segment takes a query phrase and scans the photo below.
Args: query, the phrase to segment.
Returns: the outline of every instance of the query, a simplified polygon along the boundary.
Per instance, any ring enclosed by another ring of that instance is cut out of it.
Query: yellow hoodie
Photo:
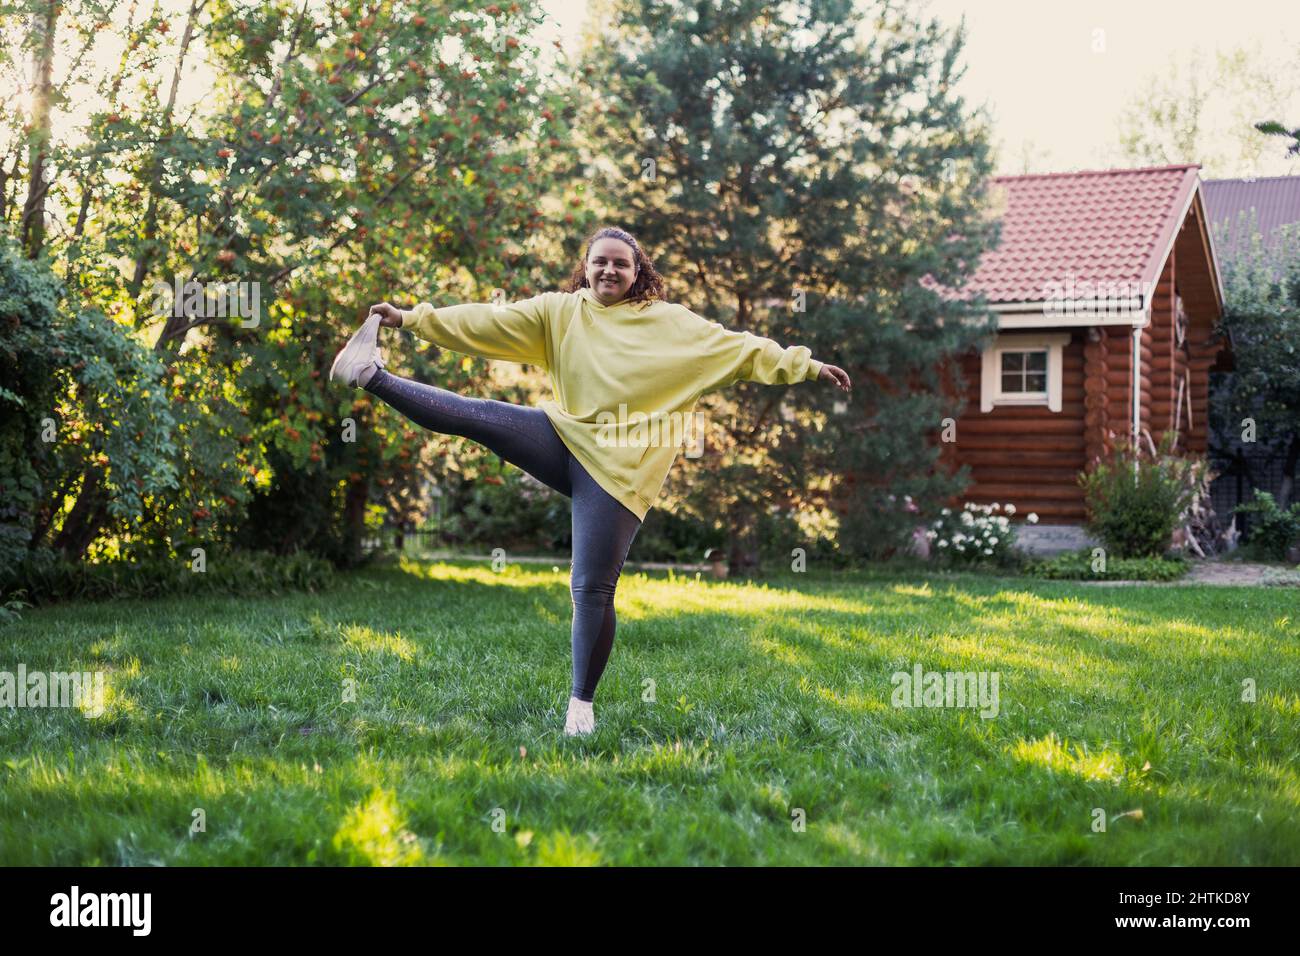
[[[598,484],[642,520],[661,489],[684,440],[692,439],[691,415],[700,395],[744,380],[770,384],[789,384],[818,379],[822,366],[803,345],[784,348],[772,339],[728,329],[677,304],[665,302],[601,304],[586,286],[575,292],[548,292],[507,305],[461,304],[436,308],[425,302],[402,312],[402,328],[447,349],[491,359],[538,366],[547,370],[555,399],[539,403],[565,445]]]

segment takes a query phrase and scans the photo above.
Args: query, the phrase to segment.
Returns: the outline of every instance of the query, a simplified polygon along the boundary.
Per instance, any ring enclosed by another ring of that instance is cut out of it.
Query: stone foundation
[[[1100,546],[1100,542],[1094,539],[1082,526],[1016,523],[1017,539],[1016,549],[1031,555],[1044,556]]]

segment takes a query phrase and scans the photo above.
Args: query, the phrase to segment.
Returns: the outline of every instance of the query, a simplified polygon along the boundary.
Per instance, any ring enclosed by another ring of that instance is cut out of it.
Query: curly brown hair
[[[562,291],[575,292],[589,285],[586,276],[586,262],[595,241],[602,238],[615,238],[629,245],[633,250],[637,276],[623,302],[647,304],[655,299],[664,300],[665,294],[663,278],[656,270],[651,260],[646,256],[634,237],[625,231],[616,227],[603,227],[590,236],[585,244],[583,254]]]

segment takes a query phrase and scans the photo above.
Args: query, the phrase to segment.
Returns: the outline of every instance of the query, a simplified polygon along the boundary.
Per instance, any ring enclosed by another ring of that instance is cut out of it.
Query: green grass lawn
[[[1161,864],[1300,864],[1300,617],[1295,589],[1099,587],[968,575],[790,574],[759,584],[625,573],[618,593],[619,635],[596,700],[597,733],[585,739],[561,735],[570,677],[568,568],[409,562],[343,577],[331,593],[265,599],[214,598],[70,604],[34,611],[0,631],[0,670],[107,671],[108,710],[95,719],[69,709],[0,709],[0,864],[124,865],[265,864]],[[998,672],[999,714],[987,720],[970,708],[894,708],[891,674],[923,670]],[[1243,703],[1243,680],[1254,680],[1257,700]],[[207,828],[191,833],[196,808]]]

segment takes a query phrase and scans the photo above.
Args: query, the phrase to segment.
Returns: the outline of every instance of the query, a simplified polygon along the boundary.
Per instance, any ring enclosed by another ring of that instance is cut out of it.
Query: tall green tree
[[[39,63],[28,116],[5,124],[0,154],[13,159],[0,188],[4,224],[28,252],[59,263],[70,294],[115,319],[118,334],[153,347],[172,429],[174,488],[146,498],[140,519],[127,529],[112,520],[118,473],[133,463],[93,456],[64,488],[42,542],[78,558],[108,538],[180,552],[189,542],[227,540],[283,549],[308,547],[345,560],[356,557],[364,522],[377,505],[406,501],[419,476],[420,444],[429,439],[369,400],[325,381],[332,356],[374,301],[485,299],[497,287],[509,298],[534,294],[557,265],[546,251],[544,201],[566,159],[571,93],[540,75],[535,41],[536,1],[492,3],[189,0],[167,7],[140,3],[63,5],[27,1],[14,19],[27,39],[6,46]],[[457,389],[483,381],[488,365],[413,347],[389,357]],[[178,307],[169,290],[190,283],[242,283],[242,305],[259,305],[257,317]],[[95,47],[106,33],[123,41],[116,60]]]
[[[709,319],[812,350],[815,358],[846,368],[855,383],[850,398],[822,383],[783,388],[744,383],[701,401],[710,421],[707,453],[700,459],[679,458],[666,486],[667,504],[720,521],[733,540],[732,564],[753,560],[755,527],[772,508],[793,508],[809,528],[838,525],[839,546],[852,554],[879,555],[903,545],[916,518],[904,505],[907,495],[922,509],[959,490],[963,479],[936,470],[935,431],[959,406],[943,394],[941,362],[986,334],[989,314],[978,306],[936,296],[933,285],[960,288],[998,228],[982,211],[989,166],[988,129],[954,92],[964,34],[918,19],[904,3],[880,2],[864,7],[849,0],[648,2],[616,0],[592,17],[599,27],[581,61],[592,168],[605,174],[603,195],[613,218],[637,234],[664,274],[673,297]]]

